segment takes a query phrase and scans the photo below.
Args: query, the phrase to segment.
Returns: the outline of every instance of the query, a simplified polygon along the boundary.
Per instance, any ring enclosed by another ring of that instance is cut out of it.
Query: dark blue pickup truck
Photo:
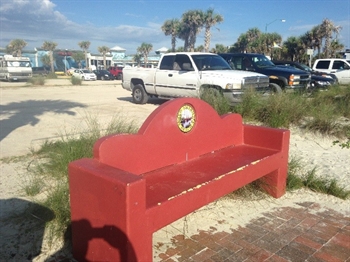
[[[243,70],[252,71],[263,74],[268,76],[270,81],[270,86],[277,92],[287,89],[294,89],[305,90],[310,86],[311,75],[307,72],[292,68],[282,67],[277,66],[270,61],[265,55],[252,53],[222,53],[218,55],[223,57],[230,65],[232,69],[239,70]]]

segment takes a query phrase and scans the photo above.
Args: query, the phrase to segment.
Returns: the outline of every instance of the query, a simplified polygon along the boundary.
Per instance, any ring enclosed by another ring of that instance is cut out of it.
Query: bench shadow
[[[1,129],[0,130],[0,141],[7,137],[11,132],[23,126],[28,125],[34,126],[40,121],[39,116],[44,114],[50,112],[57,114],[75,115],[75,112],[70,109],[78,107],[84,108],[87,106],[85,104],[63,100],[26,100],[28,101],[17,102],[13,102],[6,105],[0,105],[0,111],[3,119],[0,122]]]
[[[46,259],[45,262],[66,261],[78,261],[73,258],[72,249],[72,227],[76,228],[79,233],[77,237],[79,246],[74,248],[79,257],[79,261],[87,261],[86,254],[87,256],[89,245],[89,241],[96,239],[102,239],[106,242],[113,248],[119,250],[120,257],[120,261],[137,261],[136,255],[132,245],[128,239],[125,233],[118,228],[112,225],[105,225],[105,226],[96,228],[92,227],[89,221],[85,219],[83,219],[76,221],[72,221],[71,224],[67,229],[65,233],[65,243],[63,247],[58,251]],[[129,253],[125,248],[125,244],[123,243],[128,243]],[[79,238],[80,234],[84,235],[84,238]]]
[[[0,199],[0,208],[1,212],[0,217],[0,225],[1,223],[0,232],[1,237],[0,240],[0,256],[2,261],[31,261],[41,253],[46,223],[54,219],[54,213],[49,209],[41,205],[25,200],[17,198],[12,198],[10,199]]]

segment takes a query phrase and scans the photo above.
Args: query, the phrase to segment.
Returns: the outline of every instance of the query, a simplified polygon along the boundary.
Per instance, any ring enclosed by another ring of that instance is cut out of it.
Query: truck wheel
[[[143,104],[147,103],[147,102],[149,98],[148,94],[145,91],[142,85],[141,84],[137,84],[133,89],[132,95],[133,99],[133,102],[136,104]]]
[[[118,74],[116,78],[117,80],[121,80],[122,79],[122,75],[120,74]]]
[[[269,85],[270,91],[271,89],[271,94],[277,94],[282,93],[282,88],[278,85],[274,83],[270,83]]]

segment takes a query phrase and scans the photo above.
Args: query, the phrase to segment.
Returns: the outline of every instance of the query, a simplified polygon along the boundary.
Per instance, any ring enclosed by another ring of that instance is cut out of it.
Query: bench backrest
[[[239,145],[243,143],[243,130],[242,119],[239,114],[228,114],[220,117],[215,110],[207,103],[197,98],[180,98],[168,101],[157,108],[146,120],[141,127],[137,134],[123,134],[107,136],[100,139],[94,144],[94,158],[103,163],[132,173],[138,175],[167,166],[181,163],[198,157],[204,154],[230,146],[235,145]]]

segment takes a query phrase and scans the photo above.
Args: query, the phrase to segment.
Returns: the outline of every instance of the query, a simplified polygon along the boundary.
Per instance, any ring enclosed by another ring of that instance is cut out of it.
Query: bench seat
[[[209,183],[228,175],[235,175],[236,172],[245,167],[250,165],[256,161],[264,161],[265,158],[278,153],[279,151],[244,145],[240,145],[238,146],[233,146],[203,155],[196,159],[155,170],[144,174],[142,176],[146,181],[146,207],[149,208],[170,200],[183,193],[192,189],[194,190],[204,184]]]

